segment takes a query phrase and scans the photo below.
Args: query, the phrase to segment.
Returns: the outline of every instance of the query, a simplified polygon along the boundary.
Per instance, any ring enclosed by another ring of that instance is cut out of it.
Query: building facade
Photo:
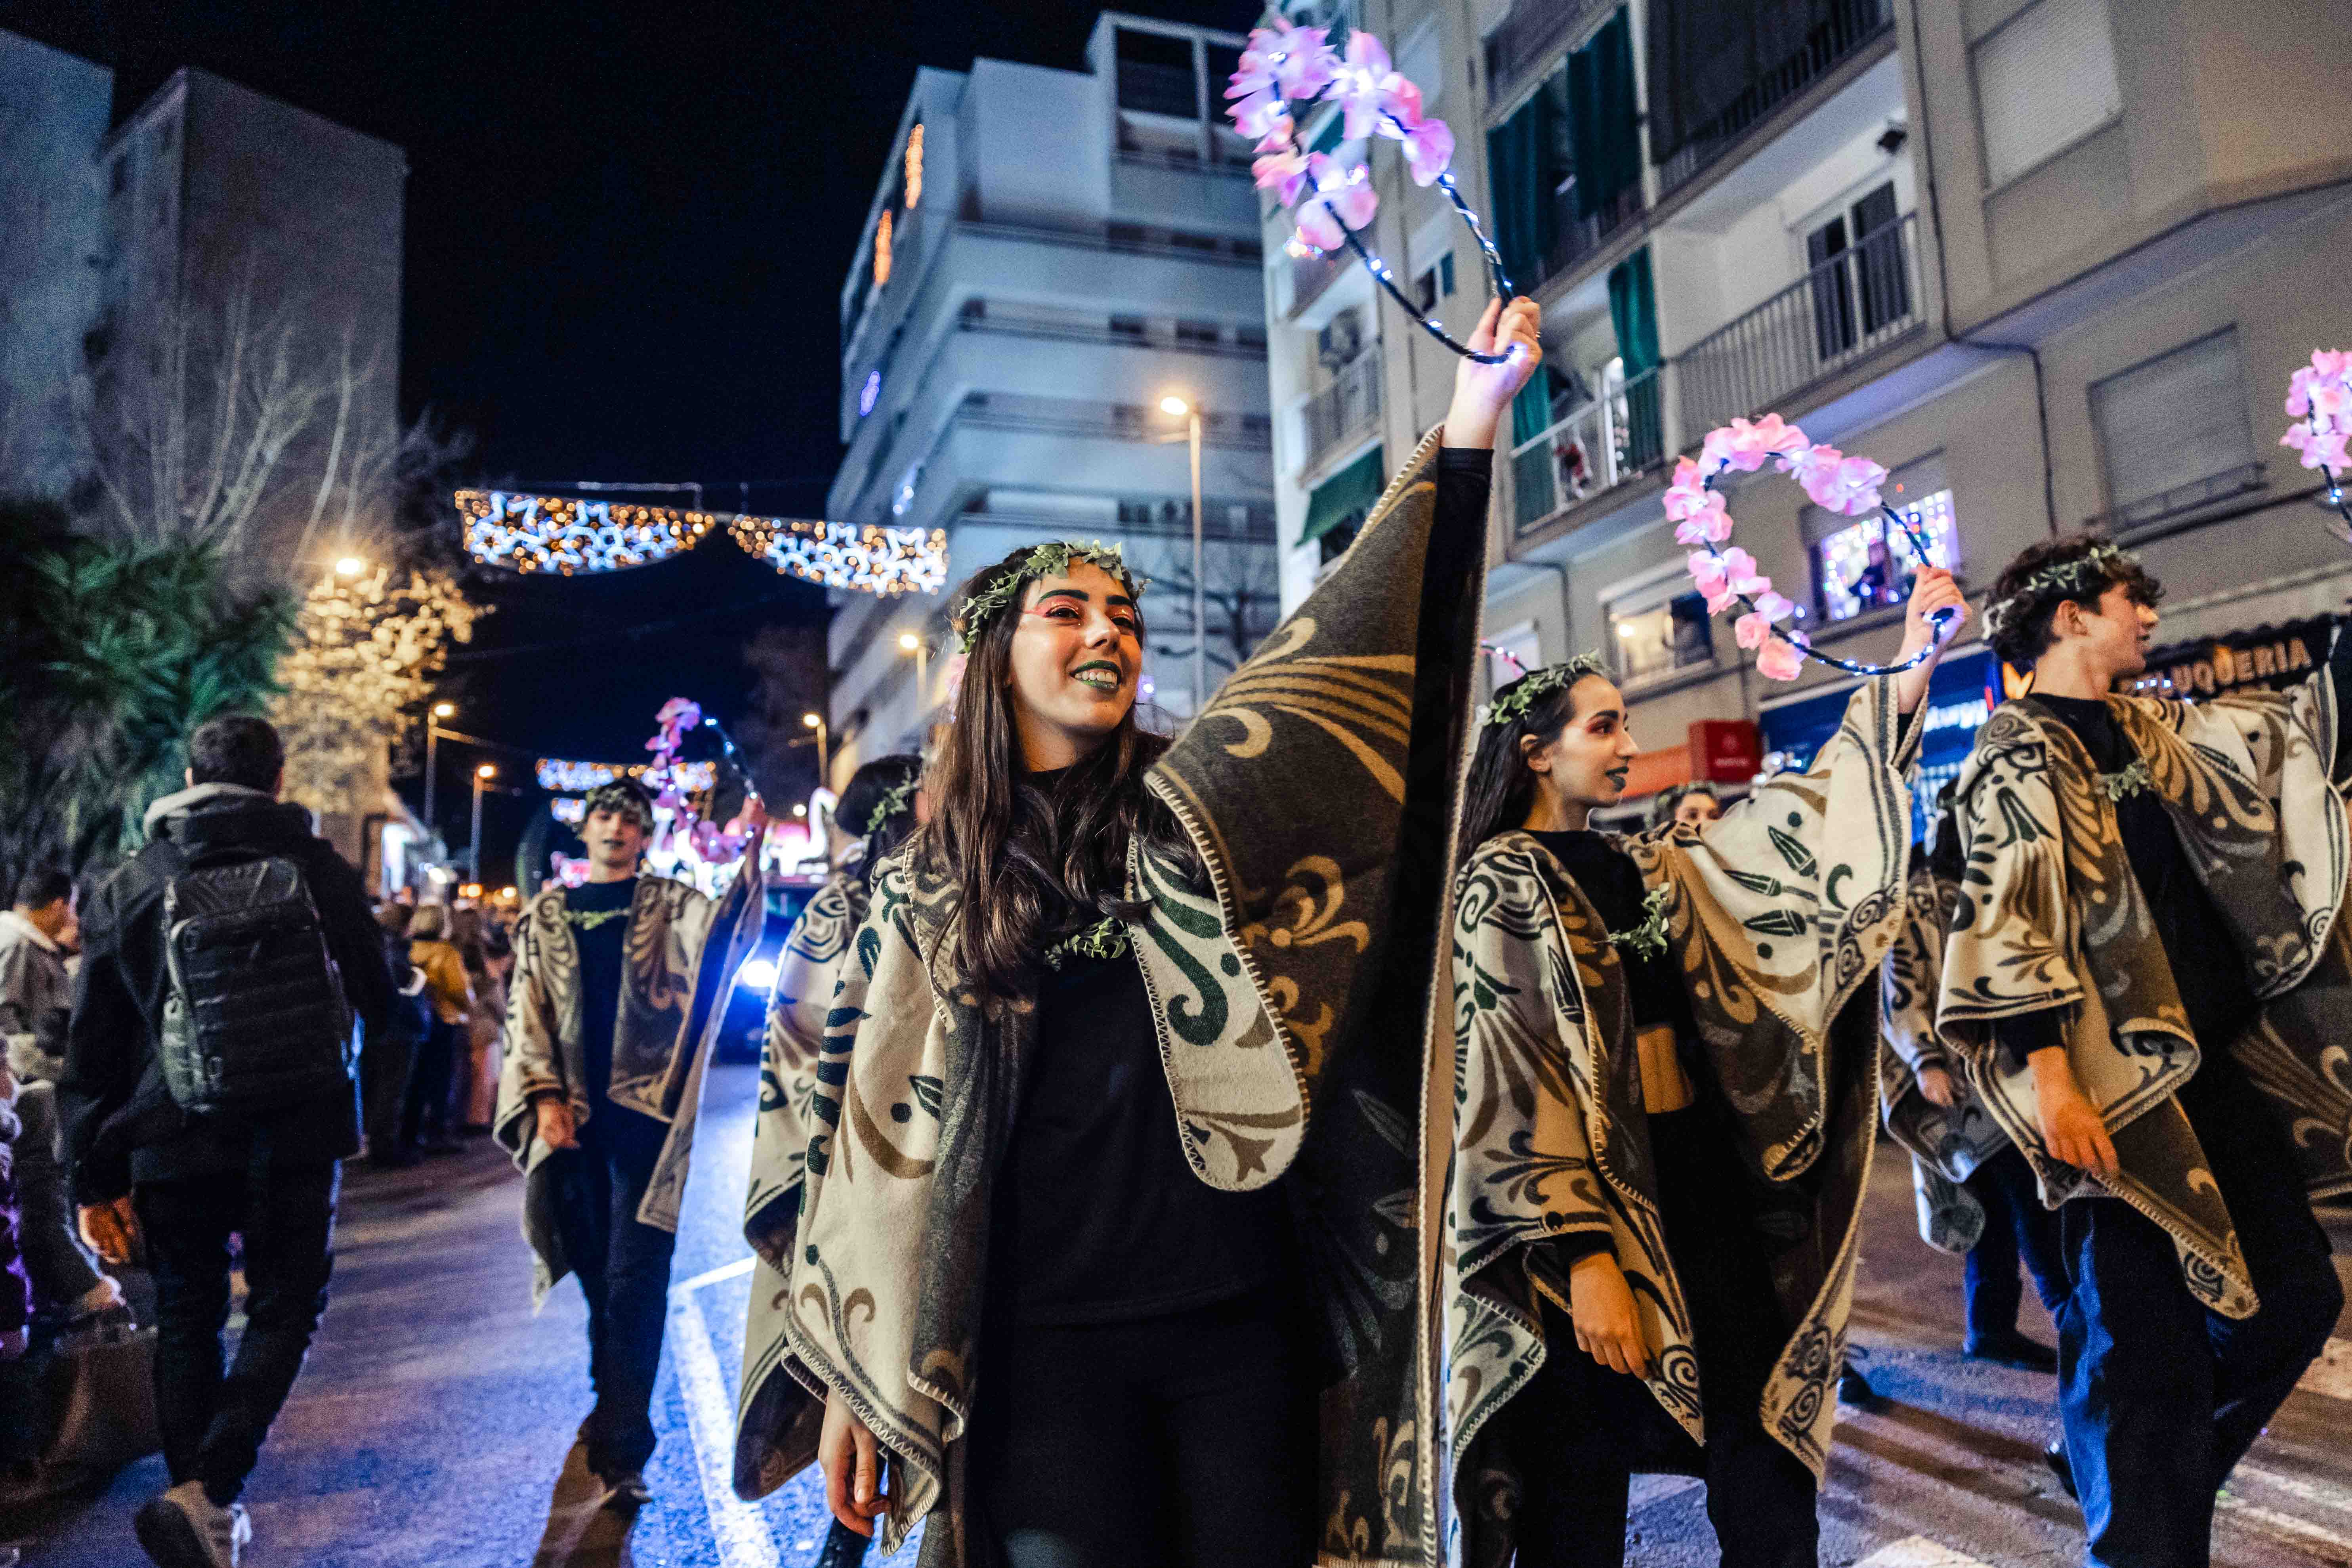
[[[1211,689],[1275,623],[1278,598],[1257,217],[1246,144],[1221,124],[1220,104],[1239,37],[1107,12],[1091,33],[1083,72],[978,58],[968,72],[919,71],[841,298],[844,462],[828,498],[830,519],[947,531],[950,593],[890,598],[840,595],[831,629],[835,785],[865,758],[919,747],[956,668],[947,618],[953,585],[1014,548],[1054,537],[1117,541],[1148,577],[1146,701],[1173,719],[1192,711],[1193,587],[1188,418],[1162,411],[1171,396],[1200,413],[1205,684]]]
[[[1529,664],[1602,648],[1632,703],[1638,796],[1716,767],[1737,784],[1755,753],[1801,760],[1829,731],[1851,679],[1815,663],[1791,686],[1763,680],[1694,594],[1661,499],[1672,461],[1732,417],[1777,411],[1812,436],[1893,469],[1888,500],[1916,513],[1978,605],[2003,563],[2038,538],[2097,526],[2136,549],[2167,586],[2161,668],[2234,673],[2347,603],[2352,562],[2315,501],[2315,479],[2276,446],[2289,372],[2347,337],[2328,286],[2352,237],[2352,126],[2294,114],[2352,66],[2352,44],[2311,5],[2131,6],[2117,0],[1521,1],[1506,8],[1452,0],[1456,20],[1395,8],[1398,34],[1475,38],[1469,58],[1443,58],[1448,92],[1475,82],[1453,121],[1516,282],[1545,305],[1547,371],[1521,400],[1498,475],[1486,635]],[[1913,564],[1899,535],[1809,506],[1793,481],[1765,474],[1730,492],[1738,540],[1799,605],[1800,625],[1825,650],[1864,659],[1892,652]],[[1930,786],[1952,773],[2000,679],[1973,633],[1938,673],[1923,771]],[[1286,604],[1303,592],[1323,467],[1308,466],[1284,534]],[[1282,365],[1301,363],[1313,315],[1277,316],[1269,353],[1281,433]],[[1713,765],[1696,724],[1753,721],[1759,734]],[[1382,446],[1399,451],[1444,407],[1431,403],[1383,416]],[[1465,323],[1483,290],[1459,261],[1448,323]],[[1380,235],[1419,267],[1408,228]]]

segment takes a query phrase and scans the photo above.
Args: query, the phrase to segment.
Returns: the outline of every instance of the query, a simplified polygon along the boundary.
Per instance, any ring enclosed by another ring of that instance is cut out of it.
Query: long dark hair
[[[840,796],[835,818],[845,830],[863,836],[863,855],[856,870],[868,888],[880,861],[910,837],[917,825],[912,795],[923,774],[921,758],[909,754],[891,754],[866,763],[855,772]],[[895,808],[877,824],[874,819],[880,807],[895,802]]]
[[[959,969],[988,994],[1008,996],[1023,993],[1045,950],[1059,936],[1108,917],[1132,919],[1140,911],[1123,897],[1129,842],[1140,830],[1152,852],[1197,868],[1198,858],[1173,816],[1144,787],[1144,773],[1169,742],[1138,726],[1132,706],[1097,749],[1044,784],[1024,773],[1012,684],[1011,651],[1031,549],[1026,545],[973,576],[955,595],[960,605],[1013,581],[1013,598],[988,616],[968,652],[952,717],[926,782],[933,807],[918,849],[955,882],[961,896],[951,933]]]
[[[1524,709],[1502,722],[1482,724],[1466,788],[1458,863],[1491,837],[1524,824],[1535,805],[1536,775],[1526,764],[1522,739],[1535,737],[1538,750],[1552,743],[1575,716],[1574,689],[1583,679],[1602,674],[1597,668],[1580,671],[1562,683],[1531,699]],[[1508,711],[1516,706],[1510,700],[1527,681],[1537,679],[1547,672],[1538,669],[1497,689],[1492,705]]]

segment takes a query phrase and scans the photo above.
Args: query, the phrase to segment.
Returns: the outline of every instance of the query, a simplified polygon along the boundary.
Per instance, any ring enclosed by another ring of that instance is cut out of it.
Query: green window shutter
[[[1612,321],[1628,381],[1657,366],[1661,359],[1655,314],[1654,295],[1649,256],[1645,246],[1612,269],[1607,282]]]
[[[1385,487],[1384,449],[1376,446],[1360,458],[1332,476],[1312,492],[1299,543],[1307,543],[1339,527],[1360,523],[1380,498]]]
[[[1635,101],[1629,19],[1622,8],[1584,47],[1569,56],[1567,68],[1571,155],[1577,176],[1576,216],[1586,218],[1613,205],[1639,178],[1638,112]]]
[[[1488,135],[1495,237],[1506,270],[1517,279],[1533,279],[1555,240],[1554,189],[1558,176],[1552,167],[1555,106],[1548,85]]]

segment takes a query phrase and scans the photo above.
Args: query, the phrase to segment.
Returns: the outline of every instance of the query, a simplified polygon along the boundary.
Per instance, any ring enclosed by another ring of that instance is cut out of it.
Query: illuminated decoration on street
[[[867,592],[885,596],[913,592],[934,594],[944,590],[947,572],[947,539],[944,530],[905,529],[804,521],[744,517],[736,519],[730,532],[739,545],[784,573],[831,587]]]
[[[648,763],[619,765],[572,760],[541,758],[537,760],[536,775],[540,787],[552,792],[583,793],[623,776],[641,779],[648,770]],[[711,761],[674,763],[671,766],[679,786],[698,792],[716,786],[717,764]]]
[[[711,514],[665,508],[499,491],[459,490],[454,500],[465,521],[467,550],[478,560],[521,573],[609,572],[650,564],[694,547],[717,521]]]
[[[887,285],[892,268],[893,215],[886,210],[881,214],[877,228],[873,251],[874,287],[879,288]]]
[[[585,799],[578,796],[560,796],[550,802],[550,813],[555,821],[570,826],[577,826],[584,817]]]
[[[923,190],[925,128],[919,121],[909,130],[904,155],[905,207],[910,213],[919,206]]]
[[[945,588],[948,544],[945,531],[684,510],[497,491],[460,490],[455,500],[467,521],[467,550],[480,563],[519,572],[596,573],[649,564],[693,548],[722,524],[739,546],[782,572],[824,586],[891,595],[907,593],[937,594]],[[583,789],[591,785],[542,781],[548,789]]]
[[[861,389],[858,403],[859,415],[861,418],[870,415],[877,400],[882,383],[881,371],[877,368],[870,372]]]

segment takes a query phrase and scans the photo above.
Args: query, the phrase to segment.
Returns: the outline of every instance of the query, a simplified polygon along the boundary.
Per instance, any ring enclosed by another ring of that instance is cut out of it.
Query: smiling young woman
[[[932,819],[881,871],[828,1014],[789,1279],[784,1367],[809,1397],[772,1402],[739,1437],[739,1484],[759,1492],[816,1458],[836,1518],[893,1546],[927,1515],[925,1563],[1033,1568],[1305,1568],[1322,1537],[1369,1561],[1418,1562],[1436,1526],[1425,1483],[1435,1402],[1418,1338],[1433,1262],[1419,1244],[1417,1127],[1430,1082],[1446,853],[1465,737],[1495,427],[1540,356],[1532,303],[1489,310],[1476,340],[1508,357],[1463,367],[1449,419],[1402,468],[1342,563],[1173,742],[1139,729],[1134,710],[1144,648],[1139,585],[1113,549],[1059,542],[1017,551],[976,574],[955,599],[968,663],[928,786]]]

